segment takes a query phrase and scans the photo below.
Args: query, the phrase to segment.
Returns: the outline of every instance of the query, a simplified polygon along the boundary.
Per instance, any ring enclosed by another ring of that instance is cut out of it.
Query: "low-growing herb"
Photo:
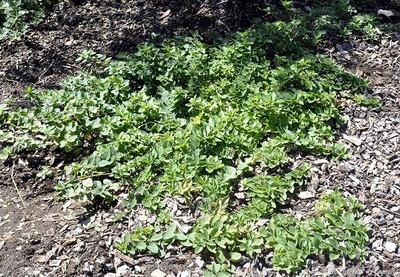
[[[80,59],[96,69],[82,72],[65,80],[61,89],[39,92],[32,88],[28,89],[26,97],[33,103],[31,108],[8,109],[5,105],[0,106],[1,140],[6,146],[1,153],[1,158],[14,158],[21,150],[43,148],[53,145],[70,154],[84,150],[90,153],[83,159],[70,164],[65,169],[66,178],[57,185],[56,194],[60,197],[92,201],[96,199],[115,200],[124,192],[123,203],[132,214],[138,209],[145,209],[157,219],[151,224],[144,224],[124,236],[116,245],[120,251],[134,255],[147,252],[163,257],[172,246],[182,245],[205,257],[209,261],[205,276],[227,276],[234,271],[234,266],[245,256],[251,257],[269,249],[274,251],[273,263],[276,269],[291,272],[301,270],[308,255],[324,254],[333,260],[343,256],[353,258],[362,251],[367,239],[365,230],[358,218],[358,204],[354,199],[347,200],[337,193],[324,196],[317,206],[317,214],[303,221],[278,213],[281,208],[310,175],[307,164],[293,164],[293,157],[299,153],[305,153],[341,158],[346,156],[345,148],[335,140],[335,131],[343,122],[340,108],[335,99],[342,90],[364,91],[368,82],[340,68],[329,58],[311,53],[316,41],[313,31],[302,26],[301,21],[294,19],[289,22],[278,21],[264,24],[237,34],[219,44],[205,44],[198,35],[167,40],[159,45],[148,43],[139,45],[137,53],[120,55],[116,62],[90,51],[83,52]],[[188,211],[194,209],[194,221],[185,221],[175,216],[169,205],[169,201],[178,201]],[[116,220],[125,218],[119,214]],[[40,176],[46,176],[46,169]]]

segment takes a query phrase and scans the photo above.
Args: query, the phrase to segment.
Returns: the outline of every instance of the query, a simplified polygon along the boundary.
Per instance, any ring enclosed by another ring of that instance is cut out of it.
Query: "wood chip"
[[[375,160],[373,160],[368,168],[367,173],[370,174],[374,172],[372,171],[376,168],[375,167],[377,161]]]
[[[159,18],[159,19],[163,19],[169,16],[171,12],[171,11],[169,8],[167,11],[162,14]]]
[[[48,260],[47,259],[45,255],[40,255],[34,258],[34,260],[35,262],[40,263],[44,263]]]
[[[306,199],[314,198],[315,196],[315,194],[309,191],[302,191],[300,192],[298,197],[303,200]]]
[[[154,270],[150,275],[152,277],[165,277],[167,274],[164,272],[158,269]]]
[[[343,138],[348,141],[352,143],[357,146],[360,146],[362,143],[363,142],[359,139],[353,136],[349,136],[345,134],[343,134]]]
[[[349,174],[349,178],[357,184],[360,184],[360,180],[355,177],[356,176],[350,175]]]
[[[123,253],[117,251],[117,252],[114,253],[114,255],[123,261],[131,265],[136,265],[139,263],[135,261],[135,260],[128,256],[123,254]]]
[[[246,197],[244,193],[240,192],[238,193],[236,193],[234,194],[237,199],[245,199]]]

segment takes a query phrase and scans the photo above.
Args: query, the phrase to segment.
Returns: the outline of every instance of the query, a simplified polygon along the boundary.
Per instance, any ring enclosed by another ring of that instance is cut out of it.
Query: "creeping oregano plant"
[[[50,0],[0,0],[0,41],[8,39],[9,40],[15,40],[20,38],[30,27],[35,26],[41,22],[45,14],[46,7],[50,5],[52,1]]]
[[[347,150],[335,140],[335,130],[344,123],[337,102],[338,93],[344,90],[363,91],[369,83],[338,67],[327,57],[311,53],[316,38],[297,21],[267,23],[240,33],[217,44],[205,44],[198,35],[167,40],[159,44],[149,42],[141,45],[135,54],[122,54],[114,61],[90,51],[82,54],[80,60],[91,64],[87,70],[67,79],[59,90],[37,91],[30,87],[25,95],[32,103],[32,108],[12,108],[5,104],[0,106],[0,139],[5,147],[1,153],[1,158],[15,158],[20,151],[55,146],[72,155],[90,152],[83,159],[66,166],[64,180],[57,185],[56,193],[59,197],[92,201],[100,199],[111,201],[122,198],[128,212],[146,209],[156,220],[150,224],[140,224],[131,232],[122,235],[116,247],[125,254],[151,253],[163,257],[172,246],[189,248],[209,261],[204,272],[205,276],[229,276],[244,256],[251,257],[266,251],[274,251],[273,264],[278,271],[295,272],[301,269],[309,255],[323,254],[333,260],[343,257],[354,258],[363,252],[368,238],[358,214],[361,205],[353,198],[348,199],[338,192],[324,195],[317,205],[315,214],[300,220],[279,212],[281,208],[310,175],[308,164],[293,164],[293,158],[298,152],[344,159]],[[178,203],[185,216],[177,216],[170,203]]]

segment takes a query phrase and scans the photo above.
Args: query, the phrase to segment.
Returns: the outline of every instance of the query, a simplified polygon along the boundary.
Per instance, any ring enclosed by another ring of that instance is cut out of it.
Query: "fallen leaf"
[[[387,17],[395,16],[394,15],[394,13],[390,10],[384,10],[380,9],[379,11],[378,9],[378,15],[383,15]]]

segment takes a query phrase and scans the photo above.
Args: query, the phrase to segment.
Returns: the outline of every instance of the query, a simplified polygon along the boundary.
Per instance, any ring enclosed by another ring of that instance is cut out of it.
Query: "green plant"
[[[46,6],[50,4],[51,0],[2,0],[0,3],[0,40],[7,39],[13,40],[17,39],[28,30],[29,27],[37,25],[42,19],[44,15]]]
[[[274,248],[274,256],[272,260],[275,268],[280,270],[284,270],[288,273],[297,271],[302,268],[306,258],[312,255],[323,254],[327,256],[331,260],[335,260],[348,255],[352,260],[358,255],[362,256],[366,253],[364,246],[368,241],[367,229],[363,224],[362,220],[357,219],[360,210],[362,206],[356,199],[352,197],[347,200],[338,192],[336,191],[329,194],[325,194],[322,198],[316,205],[317,217],[309,217],[304,220],[300,221],[290,216],[278,214],[273,216],[264,235],[266,239],[267,246]]]
[[[364,247],[365,241],[358,238],[365,234],[354,211],[344,198],[334,194],[335,213],[331,214],[322,208],[318,216],[301,223],[289,216],[279,214],[279,209],[310,174],[307,164],[293,166],[292,156],[301,152],[344,159],[346,153],[343,146],[335,141],[335,131],[343,122],[336,97],[342,90],[364,91],[369,83],[340,68],[329,58],[312,53],[316,40],[313,31],[294,18],[289,22],[281,21],[266,23],[222,40],[222,44],[206,45],[198,35],[168,40],[158,45],[149,43],[139,45],[137,53],[121,54],[115,62],[89,51],[82,54],[80,59],[96,66],[67,79],[60,90],[37,91],[29,87],[26,95],[32,103],[32,109],[0,107],[1,132],[0,139],[6,147],[1,154],[3,158],[13,158],[22,150],[54,145],[66,152],[74,153],[91,152],[84,158],[65,167],[66,178],[57,185],[56,194],[62,198],[74,198],[89,201],[103,198],[110,201],[118,199],[120,192],[128,192],[123,202],[130,212],[145,208],[155,216],[156,222],[150,225],[139,225],[133,232],[125,234],[116,245],[120,251],[134,255],[143,252],[164,256],[172,244],[190,248],[208,260],[206,276],[226,276],[243,257],[258,254],[267,249],[274,249],[274,268],[293,272],[302,268],[306,256],[316,253],[333,253],[332,258],[343,255],[352,257]],[[187,208],[195,209],[195,223],[189,223],[175,219],[166,202],[183,198]],[[340,242],[327,245],[313,241],[315,237],[329,238],[329,234],[338,228],[336,217],[347,219],[340,227],[343,232],[353,234],[341,237]],[[351,243],[348,250],[343,250],[340,243]],[[317,229],[323,217],[325,230]],[[270,221],[266,227],[258,223]],[[323,204],[331,200],[323,198]]]
[[[48,177],[52,177],[53,175],[53,173],[50,166],[43,166],[41,171],[37,173],[37,177],[44,179]]]
[[[356,93],[358,94],[354,94],[350,95],[351,98],[359,104],[364,106],[369,107],[377,108],[381,107],[381,102],[379,98],[377,97],[367,97],[366,95]]]
[[[379,37],[380,31],[379,29],[383,27],[379,23],[375,14],[365,14],[363,10],[370,10],[371,3],[367,1],[340,0],[336,1],[311,1],[308,14],[295,7],[292,1],[281,1],[282,9],[271,6],[266,10],[270,15],[280,20],[287,20],[287,17],[298,20],[304,24],[309,24],[313,29],[313,37],[317,42],[321,42],[325,39],[332,39],[330,38],[340,39],[347,38],[352,35],[361,35],[368,40],[375,40]]]
[[[166,253],[166,248],[171,245],[183,235],[177,232],[177,226],[174,224],[172,224],[163,232],[159,226],[138,227],[132,234],[126,233],[122,242],[117,242],[116,245],[120,251],[134,255],[138,253],[149,252],[157,255],[163,257]]]
[[[98,68],[106,66],[110,61],[111,59],[106,57],[105,55],[97,53],[92,50],[85,50],[81,52],[76,60],[78,62],[80,62],[84,64],[89,68],[91,66],[98,67]]]

